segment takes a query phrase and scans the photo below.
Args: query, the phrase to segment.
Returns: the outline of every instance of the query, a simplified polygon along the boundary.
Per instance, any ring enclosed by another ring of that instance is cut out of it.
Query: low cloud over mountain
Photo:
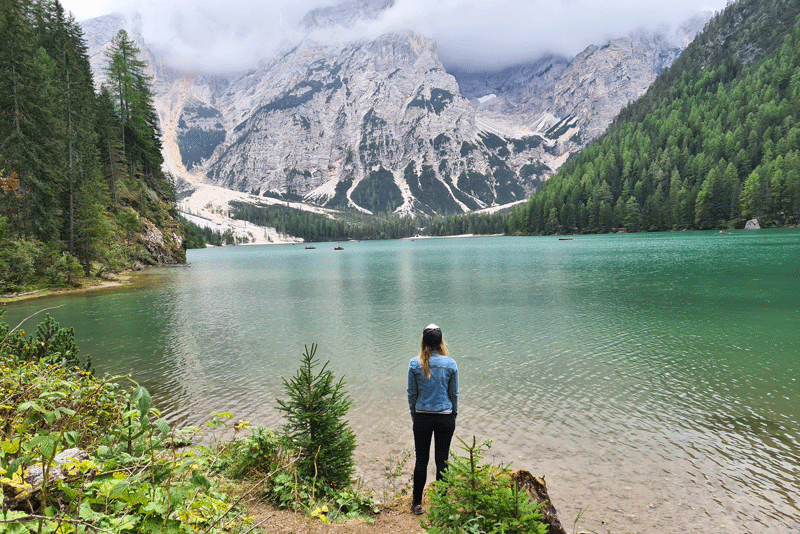
[[[568,0],[542,1],[495,0],[491,1],[461,0],[439,0],[432,2],[413,0],[347,0],[338,3],[327,0],[185,0],[181,2],[164,2],[160,0],[111,0],[106,8],[126,12],[134,10],[141,14],[142,37],[167,61],[176,67],[197,71],[231,72],[254,67],[260,61],[288,51],[311,33],[315,41],[348,41],[362,38],[371,40],[387,32],[411,30],[435,40],[444,65],[449,69],[476,70],[497,69],[548,54],[574,56],[590,44],[604,42],[640,29],[670,31],[694,15],[723,8],[726,0],[708,0],[703,5],[691,0],[674,0],[668,4],[642,2],[638,0]],[[65,8],[75,10],[79,18],[104,14],[81,7],[81,0],[64,0]]]

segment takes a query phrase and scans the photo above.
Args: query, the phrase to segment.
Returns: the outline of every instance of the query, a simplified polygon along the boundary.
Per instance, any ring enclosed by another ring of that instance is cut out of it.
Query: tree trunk
[[[557,512],[548,494],[544,477],[535,477],[529,472],[525,470],[515,470],[512,474],[512,481],[519,489],[523,489],[530,497],[531,501],[542,504],[540,509],[544,516],[544,521],[548,526],[548,534],[566,534],[557,516]]]

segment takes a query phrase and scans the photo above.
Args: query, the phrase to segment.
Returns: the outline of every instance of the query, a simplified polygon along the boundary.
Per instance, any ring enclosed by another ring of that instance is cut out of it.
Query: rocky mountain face
[[[695,18],[685,22],[677,31],[670,34],[638,34],[613,40],[601,46],[591,45],[572,59],[554,56],[541,58],[533,63],[511,67],[495,73],[453,73],[457,79],[463,96],[472,100],[483,120],[525,124],[545,131],[563,121],[574,125],[580,132],[573,146],[565,146],[564,150],[572,152],[604,131],[622,107],[641,96],[660,73],[671,65],[681,52],[704,26],[708,19]]]
[[[325,45],[309,39],[252,71],[226,77],[181,73],[167,67],[140,41],[146,59],[153,67],[157,111],[160,115],[166,164],[176,176],[189,176],[238,191],[372,213],[434,214],[464,212],[523,200],[571,155],[604,130],[622,106],[641,95],[662,69],[667,68],[702,24],[698,23],[681,38],[643,36],[615,40],[601,47],[591,46],[573,59],[550,57],[497,73],[448,73],[439,59],[435,42],[413,32],[389,33],[374,40]],[[303,23],[310,26],[351,21],[360,16],[375,17],[376,1],[358,0],[344,3],[336,9],[309,13]],[[83,24],[91,54],[101,49],[120,19],[103,17]],[[391,6],[392,0],[380,0],[381,10]]]
[[[346,1],[330,6],[315,9],[307,13],[303,18],[300,24],[303,29],[310,30],[317,28],[327,28],[335,26],[350,27],[354,26],[357,21],[375,19],[394,5],[394,0],[346,0]]]

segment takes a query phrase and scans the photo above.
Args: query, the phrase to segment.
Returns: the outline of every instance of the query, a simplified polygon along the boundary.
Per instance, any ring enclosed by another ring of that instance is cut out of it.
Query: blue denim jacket
[[[408,400],[411,416],[414,417],[417,410],[429,412],[436,412],[451,409],[453,415],[457,416],[459,388],[458,379],[458,371],[456,363],[452,358],[433,352],[430,359],[431,373],[431,379],[426,378],[418,357],[411,359],[408,372]]]

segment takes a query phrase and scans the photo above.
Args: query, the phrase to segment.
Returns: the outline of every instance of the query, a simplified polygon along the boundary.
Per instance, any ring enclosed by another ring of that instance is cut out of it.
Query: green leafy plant
[[[284,455],[281,449],[278,437],[273,431],[262,427],[256,427],[248,436],[236,437],[221,446],[219,456],[212,466],[215,470],[235,479],[241,479],[252,475],[261,476],[281,467],[284,462]]]
[[[425,526],[429,534],[484,533],[501,533],[518,532],[546,534],[547,526],[542,522],[543,516],[539,509],[540,505],[531,502],[526,492],[519,489],[512,481],[511,473],[507,467],[483,463],[482,451],[490,446],[490,440],[478,445],[475,436],[470,446],[458,437],[461,444],[460,448],[466,452],[466,456],[452,455],[442,480],[435,482],[429,495],[430,507]]]
[[[239,506],[241,499],[231,504],[216,478],[208,476],[213,459],[200,448],[177,449],[176,444],[188,444],[200,428],[178,431],[171,428],[154,407],[146,389],[135,384],[132,389],[123,389],[112,379],[101,379],[77,367],[65,366],[61,353],[64,343],[43,343],[41,358],[21,359],[12,353],[8,327],[0,321],[0,482],[4,504],[0,524],[0,533],[46,533],[111,532],[125,534],[136,532],[197,533],[218,534],[222,532],[244,533],[251,530],[251,522]],[[46,324],[39,329],[46,334],[55,332],[53,325]],[[10,333],[24,340],[24,331]],[[219,418],[215,417],[208,426],[214,427]]]
[[[386,463],[382,464],[384,483],[382,493],[382,499],[387,502],[398,496],[408,494],[414,480],[409,476],[404,485],[399,482],[404,473],[406,465],[414,453],[412,449],[404,449],[400,450],[390,450]]]
[[[45,321],[37,326],[36,338],[25,336],[24,330],[20,330],[21,324],[16,328],[9,330],[8,325],[0,321],[0,356],[5,356],[21,361],[41,360],[46,363],[58,363],[64,367],[82,366],[85,371],[92,368],[91,358],[87,357],[86,362],[82,363],[79,355],[79,351],[74,339],[74,330],[61,328],[59,324],[47,313]],[[5,310],[0,309],[0,319]]]

